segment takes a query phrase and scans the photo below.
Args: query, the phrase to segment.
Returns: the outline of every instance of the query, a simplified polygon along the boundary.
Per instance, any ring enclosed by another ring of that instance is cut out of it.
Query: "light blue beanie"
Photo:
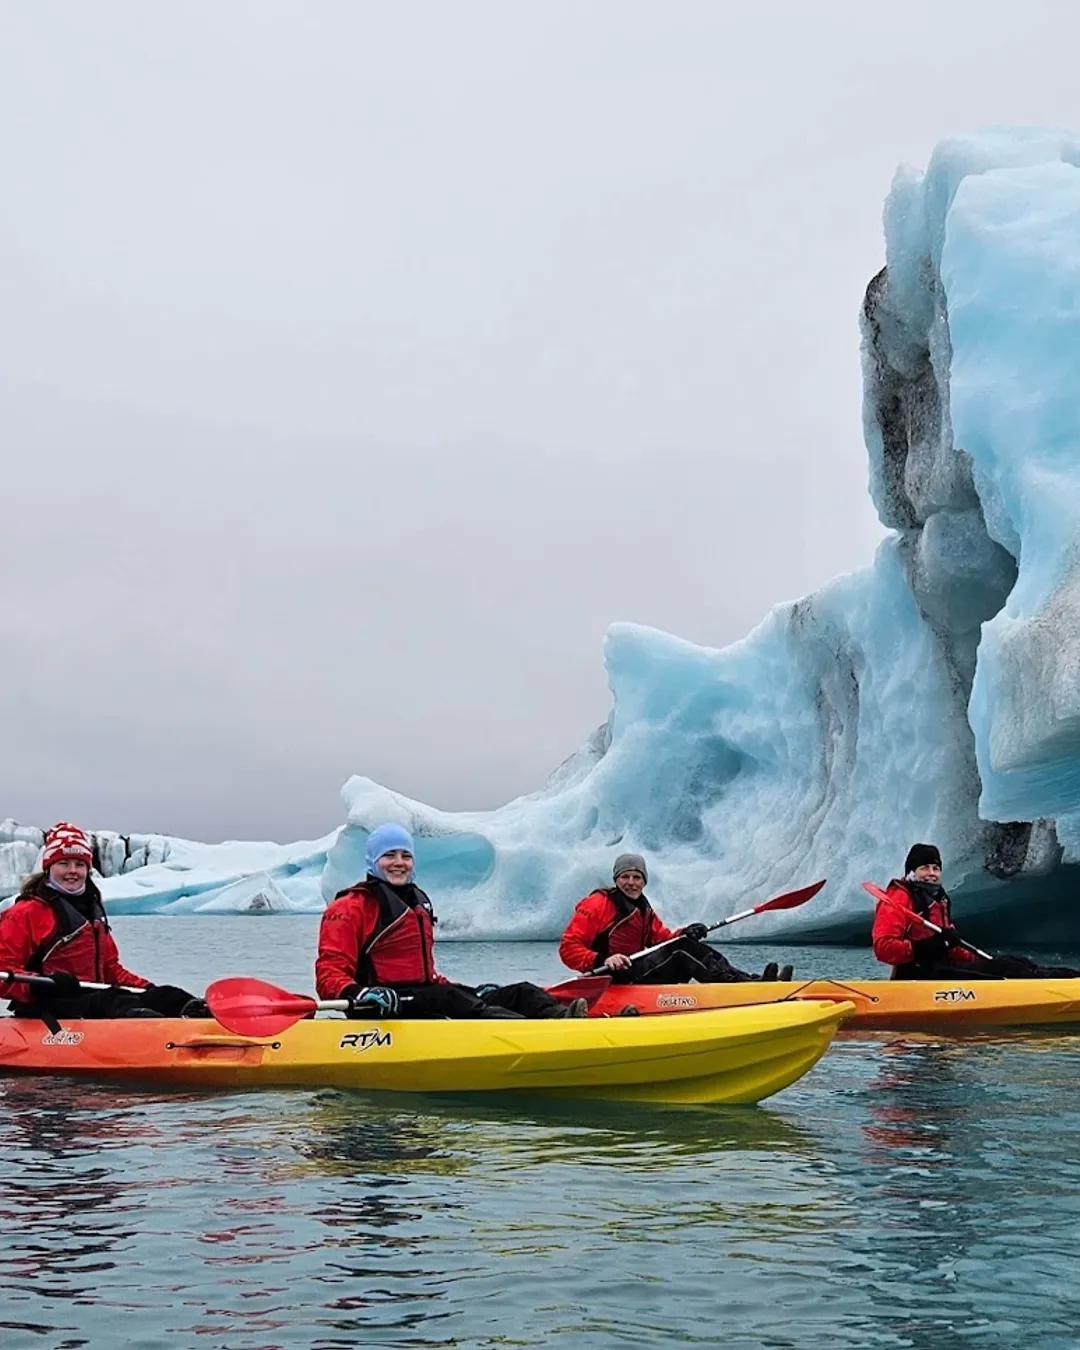
[[[370,875],[382,877],[378,867],[378,861],[386,853],[396,850],[406,850],[415,857],[415,847],[412,835],[403,827],[393,823],[386,823],[375,828],[368,837],[365,855],[365,866]],[[415,867],[410,873],[408,880],[412,882],[415,878]]]

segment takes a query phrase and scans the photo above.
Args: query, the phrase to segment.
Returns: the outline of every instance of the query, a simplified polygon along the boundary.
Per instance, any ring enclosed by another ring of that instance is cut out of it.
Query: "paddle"
[[[42,975],[34,975],[25,973],[0,971],[0,983],[22,983],[32,986],[55,988],[54,982],[50,977]],[[118,986],[95,982],[79,981],[80,988],[95,991],[102,991],[115,988],[119,988],[127,992],[138,993],[144,992],[141,988],[125,986]]]
[[[812,899],[826,884],[826,879],[821,879],[813,884],[778,896],[761,904],[736,913],[709,926],[708,933],[753,915],[775,910],[783,910],[798,907]],[[608,968],[602,966],[577,980],[568,980],[548,990],[559,998],[570,998],[579,996],[590,997],[584,989],[577,993],[575,987],[579,985],[588,985],[591,980],[598,976],[611,974]],[[679,940],[677,936],[631,955],[631,961],[650,952],[658,950]]]
[[[20,983],[35,987],[55,989],[55,982],[50,977],[19,972],[0,972],[0,983]],[[53,1035],[57,1035],[62,1029],[54,1013],[47,1006],[38,1005],[32,1010]],[[84,981],[79,981],[80,988],[95,991],[102,991],[119,987],[134,993],[143,992],[139,989]]]
[[[207,988],[205,998],[215,1020],[227,1030],[235,1034],[256,1037],[273,1036],[319,1011],[348,1011],[350,1002],[344,999],[321,1001],[305,995],[293,993],[254,978],[236,977],[216,981]]]
[[[923,918],[897,901],[883,889],[868,881],[862,883],[864,889],[879,902],[887,903],[910,920],[920,924],[929,929],[936,934],[941,935],[944,930],[940,927],[927,919]],[[955,943],[983,959],[989,961],[994,959],[990,955],[973,945],[961,939],[957,938]]]

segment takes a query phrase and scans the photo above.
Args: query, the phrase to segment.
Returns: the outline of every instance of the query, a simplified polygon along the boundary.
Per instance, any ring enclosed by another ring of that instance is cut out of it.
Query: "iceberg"
[[[122,835],[103,829],[92,834],[99,885],[110,914],[168,913],[173,914],[216,913],[268,914],[290,912],[320,911],[324,907],[320,887],[328,851],[338,831],[322,840],[286,844],[236,841],[211,844],[164,836]],[[44,838],[44,830],[7,820],[0,823],[0,908],[11,902],[23,878],[38,867]]]
[[[267,915],[321,910],[318,876],[310,876],[300,895],[295,885],[289,887],[290,894],[267,871],[248,876],[196,896],[178,899],[161,911],[166,913],[237,914]]]
[[[9,897],[17,891],[23,877],[33,871],[41,854],[43,842],[43,831],[34,828],[20,825],[10,818],[0,822],[0,898]]]
[[[108,911],[113,914],[164,913],[179,915],[205,913],[268,914],[323,910],[320,883],[332,837],[322,840],[283,845],[274,843],[231,841],[215,845],[170,839],[167,860],[112,877],[106,876],[100,885]]]
[[[448,933],[476,937],[557,935],[575,898],[607,880],[613,852],[633,848],[651,859],[650,892],[674,922],[718,917],[824,875],[830,883],[811,906],[755,919],[745,935],[866,940],[870,909],[859,882],[897,872],[910,841],[932,838],[948,858],[947,880],[968,917],[1007,915],[1012,935],[1033,940],[1080,932],[1068,899],[1080,854],[1080,141],[1068,131],[995,129],[942,141],[924,173],[900,169],[885,207],[886,266],[868,285],[863,311],[864,426],[873,502],[890,534],[870,567],[772,612],[746,640],[713,651],[634,625],[613,625],[604,648],[613,709],[605,725],[542,791],[485,814],[446,815],[355,777],[344,788],[347,822],[330,854],[323,893],[329,896],[374,823],[393,818],[412,828]]]
[[[867,287],[862,313],[863,417],[871,497],[888,534],[870,565],[794,603],[779,605],[743,640],[722,649],[703,648],[640,625],[615,623],[605,636],[604,657],[612,700],[608,721],[539,790],[489,812],[442,812],[356,776],[343,787],[345,824],[322,840],[290,845],[111,839],[102,848],[107,903],[113,912],[314,912],[362,872],[366,835],[384,819],[406,824],[416,838],[420,879],[434,898],[443,937],[551,939],[559,935],[577,898],[608,879],[616,852],[638,850],[650,859],[650,894],[670,923],[715,918],[824,876],[829,883],[810,906],[761,916],[731,934],[749,939],[867,940],[871,906],[859,883],[895,875],[912,840],[938,843],[965,923],[1007,919],[1011,941],[1063,940],[1080,932],[1071,898],[1080,857],[1080,139],[1064,131],[1012,127],[952,137],[938,145],[925,172],[899,169],[884,209],[885,266]],[[0,895],[37,847],[31,833],[9,821],[0,830]]]
[[[185,841],[173,841],[161,835],[122,835],[110,830],[101,830],[92,835],[96,870],[101,876],[108,877],[165,861],[172,849],[182,849]],[[44,829],[23,825],[9,818],[0,822],[0,897],[7,897],[16,892],[23,878],[39,866],[44,840]]]

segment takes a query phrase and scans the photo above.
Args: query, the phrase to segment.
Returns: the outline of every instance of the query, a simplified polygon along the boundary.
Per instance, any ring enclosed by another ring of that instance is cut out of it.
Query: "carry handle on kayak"
[[[791,892],[782,894],[761,904],[736,913],[708,926],[706,931],[710,932],[754,915],[770,911],[794,908],[802,905],[814,897],[827,884],[824,878],[815,883]],[[676,936],[630,955],[631,961],[672,944],[680,940],[681,933]],[[609,968],[603,965],[587,973],[593,975],[607,973]],[[565,990],[570,981],[559,987]]]
[[[937,935],[941,935],[945,931],[939,926],[902,905],[885,890],[868,881],[862,883],[864,889],[879,902],[888,904],[910,920],[921,924]],[[990,961],[995,959],[974,945],[957,937],[956,944],[985,960]]]

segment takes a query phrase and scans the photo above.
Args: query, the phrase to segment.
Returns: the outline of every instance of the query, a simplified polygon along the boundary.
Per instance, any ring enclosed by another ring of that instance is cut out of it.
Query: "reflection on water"
[[[135,1134],[147,1126],[108,1109],[110,1104],[101,1089],[54,1085],[39,1080],[15,1081],[5,1084],[0,1099],[0,1150],[19,1164],[4,1171],[0,1195],[0,1218],[5,1236],[4,1285],[9,1297],[39,1295],[45,1290],[70,1302],[90,1295],[101,1272],[113,1268],[112,1252],[116,1244],[132,1237],[143,1196],[138,1185],[117,1179],[98,1160],[99,1151],[109,1147],[117,1132]]]
[[[504,1319],[520,1316],[520,1299],[533,1300],[542,1326],[596,1322],[608,1288],[622,1287],[624,1263],[649,1265],[655,1295],[695,1227],[723,1242],[729,1264],[760,1266],[756,1244],[792,1239],[809,1207],[819,1214],[828,1194],[784,1196],[788,1181],[819,1154],[817,1136],[774,1111],[749,1109],[654,1110],[510,1100],[379,1098],[335,1092],[218,1098],[193,1094],[114,1093],[109,1088],[15,1079],[0,1085],[0,1206],[8,1238],[0,1263],[0,1324],[57,1345],[80,1344],[78,1333],[110,1334],[120,1319],[129,1343],[154,1344],[154,1335],[244,1346],[336,1345],[335,1335],[371,1341],[374,1334],[427,1346],[465,1339],[480,1319],[495,1344]],[[623,1319],[608,1312],[602,1323],[614,1332]],[[693,1305],[702,1291],[687,1284],[683,1294]],[[708,1243],[696,1255],[712,1267]],[[164,1303],[167,1326],[155,1332]]]
[[[703,1153],[814,1146],[812,1135],[765,1107],[666,1109],[637,1105],[629,1113],[624,1104],[579,1102],[572,1105],[529,1096],[480,1098],[473,1094],[430,1096],[395,1094],[392,1110],[376,1097],[328,1091],[314,1097],[306,1121],[308,1137],[297,1139],[298,1150],[304,1157],[343,1176],[355,1172],[458,1173],[479,1162],[488,1173],[550,1164],[562,1160],[598,1168],[648,1170]]]
[[[139,1350],[326,1350],[357,1346],[570,1348],[683,1344],[816,1349],[823,1345],[1012,1350],[1020,1335],[1042,1348],[1074,1347],[1080,1318],[1072,1254],[1080,1228],[1080,1173],[1077,1166],[1079,1040],[1041,1033],[951,1042],[893,1035],[836,1045],[808,1077],[763,1107],[670,1109],[506,1098],[378,1096],[325,1091],[217,1096],[133,1091],[42,1080],[0,1080],[0,1346],[3,1350],[135,1347]]]
[[[889,1254],[892,1277],[881,1288],[895,1328],[918,1346],[960,1345],[976,1335],[992,1344],[1037,1325],[1039,1345],[1074,1344],[1080,1301],[1064,1281],[1080,1226],[1080,1179],[1072,1140],[1079,1122],[1076,1091],[1077,1041],[1040,1033],[974,1041],[895,1040],[879,1045],[875,1072],[867,1084],[867,1115],[861,1126],[859,1185],[888,1207],[883,1229],[865,1251]]]

